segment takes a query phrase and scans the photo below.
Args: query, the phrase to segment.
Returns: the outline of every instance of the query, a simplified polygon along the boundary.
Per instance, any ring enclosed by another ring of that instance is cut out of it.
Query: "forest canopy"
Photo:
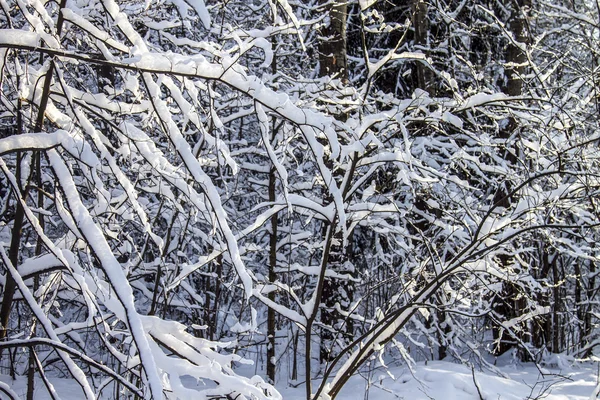
[[[28,400],[41,383],[54,398],[50,377],[66,377],[77,382],[86,398],[187,399],[191,398],[278,399],[277,381],[305,386],[306,399],[334,399],[351,376],[369,363],[445,359],[487,367],[490,358],[511,351],[522,361],[540,362],[553,353],[582,359],[593,355],[599,342],[597,283],[600,169],[598,148],[600,15],[599,3],[586,0],[407,0],[305,0],[124,0],[0,0],[0,374],[29,377]],[[252,378],[236,368],[253,360],[258,365]],[[7,384],[0,382],[2,396],[20,398]]]

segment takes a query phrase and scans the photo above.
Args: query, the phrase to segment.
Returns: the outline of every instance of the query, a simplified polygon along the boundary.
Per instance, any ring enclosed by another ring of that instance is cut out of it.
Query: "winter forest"
[[[455,398],[502,399],[502,391],[487,392],[484,371],[500,372],[497,360],[534,367],[543,378],[550,367],[596,362],[600,343],[600,146],[600,2],[589,0],[0,0],[0,399],[71,399],[58,382],[75,389],[77,399],[351,399],[342,390],[360,381],[358,399],[369,399],[369,387],[399,384],[395,371],[402,367],[410,378],[429,365],[463,365],[472,394]],[[600,389],[592,379],[583,398],[595,398]]]

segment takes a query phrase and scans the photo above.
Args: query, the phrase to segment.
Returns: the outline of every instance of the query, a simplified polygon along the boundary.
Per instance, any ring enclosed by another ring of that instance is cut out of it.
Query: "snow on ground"
[[[400,399],[417,400],[502,400],[544,399],[549,400],[587,400],[593,392],[598,380],[598,364],[589,363],[560,368],[547,368],[543,371],[552,374],[542,377],[533,364],[509,364],[498,367],[498,372],[475,370],[475,379],[481,391],[481,398],[474,383],[472,370],[469,366],[443,361],[416,364],[413,375],[406,366],[393,367],[388,370],[395,379],[393,379],[383,369],[378,369],[368,375],[354,376],[340,394],[337,399],[346,400],[395,400]],[[74,381],[65,379],[50,379],[62,400],[78,400],[82,398],[82,392]],[[288,387],[278,387],[285,400],[305,400],[304,383],[296,388]],[[6,383],[20,396],[25,399],[26,381],[23,376],[13,383],[8,376],[0,376],[0,381]],[[37,400],[46,400],[51,398],[38,380],[38,389],[33,397]],[[0,399],[4,399],[0,393]]]
[[[390,400],[394,399],[421,400],[497,400],[517,400],[543,398],[547,400],[588,400],[593,392],[597,383],[598,372],[596,364],[573,366],[566,370],[546,368],[546,372],[553,374],[542,377],[533,364],[508,365],[498,369],[505,377],[489,371],[475,370],[475,378],[481,390],[481,398],[473,381],[473,374],[470,367],[443,361],[416,364],[414,376],[407,367],[389,368],[394,380],[383,369],[372,373],[368,384],[365,376],[353,378],[341,392],[337,399],[350,400]],[[280,390],[285,400],[305,399],[302,386],[297,389],[289,388]],[[365,390],[370,387],[369,393]]]
[[[49,378],[50,382],[54,387],[61,400],[80,400],[85,398],[83,392],[75,380],[69,379]],[[0,382],[6,383],[21,399],[26,399],[27,385],[26,377],[22,376],[18,377],[16,381],[12,381],[10,377],[5,375],[0,375]],[[33,398],[36,400],[51,400],[52,398],[48,393],[41,380],[37,379]],[[2,400],[9,399],[1,391],[0,394],[0,399]]]

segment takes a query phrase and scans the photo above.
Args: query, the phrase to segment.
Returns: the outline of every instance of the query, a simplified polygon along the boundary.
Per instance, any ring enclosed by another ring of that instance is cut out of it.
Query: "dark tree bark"
[[[10,315],[12,308],[13,300],[16,288],[16,283],[10,274],[6,273],[6,282],[3,293],[2,302],[0,309],[0,340],[7,338]],[[18,266],[19,253],[24,215],[24,210],[18,198],[25,193],[16,193],[16,210],[11,235],[11,241],[8,255],[10,261],[13,266]],[[20,166],[21,162],[21,154],[17,155],[17,181],[20,181],[21,170]]]
[[[512,36],[505,53],[506,65],[505,69],[506,77],[506,85],[503,89],[508,96],[522,96],[523,88],[522,77],[525,73],[527,57],[524,48],[529,42],[526,11],[531,5],[531,0],[509,0],[507,5],[511,11],[507,25]],[[524,305],[522,301],[516,300],[521,297],[515,287],[509,283],[505,283],[501,294],[503,303],[496,305],[495,310],[500,315],[502,320],[508,320],[522,314]],[[507,195],[511,189],[510,181],[506,181],[497,188],[494,197],[494,202],[502,207],[509,207],[513,199]],[[496,354],[501,354],[510,349],[515,339],[508,337],[503,338],[499,327],[495,327],[493,331],[494,339],[499,341],[496,350]],[[515,119],[511,116],[499,132],[499,137],[508,140],[519,127]],[[513,163],[517,162],[515,148],[508,144],[503,154],[506,160]],[[507,255],[500,258],[500,262],[507,268],[514,262],[513,257]],[[543,270],[548,265],[548,255],[544,253],[542,257]],[[537,341],[531,335],[527,335],[533,341]],[[523,358],[528,358],[527,354],[522,353]]]
[[[319,43],[319,76],[333,76],[346,81],[348,77],[347,64],[347,32],[346,28],[348,8],[347,0],[338,0],[329,6],[329,24],[320,31],[321,36]],[[350,303],[353,291],[349,282],[336,279],[325,278],[323,287],[321,316],[320,320],[322,324],[321,332],[320,361],[329,361],[335,356],[334,352],[335,342],[338,336],[344,337],[346,332],[350,332],[352,327],[347,324],[344,318],[333,309],[338,302],[343,308]],[[326,268],[340,272],[345,260],[345,250],[342,245],[343,239],[340,232],[336,232],[334,240],[335,244],[331,246],[331,251]],[[345,116],[335,116],[342,120]]]
[[[7,335],[7,329],[16,286],[14,279],[7,272],[6,277],[6,284],[0,309],[0,340],[4,340]],[[13,226],[11,234],[11,243],[9,251],[9,258],[14,267],[18,267],[19,250],[21,239],[21,230],[23,225],[24,215],[24,210],[18,198],[16,201],[16,212]],[[43,131],[46,109],[48,104],[52,79],[54,73],[55,63],[51,59],[49,67],[44,79],[44,84],[35,125],[35,132],[39,132]],[[64,20],[61,12],[57,18],[56,31],[56,36],[60,38]],[[20,158],[18,155],[17,160],[17,174],[19,174],[20,168]],[[66,0],[61,0],[60,7],[62,10],[66,5]],[[20,195],[26,200],[27,195],[25,187],[23,191]],[[23,128],[20,123],[20,132]],[[20,194],[15,194],[16,197]]]
[[[529,43],[529,38],[526,15],[526,10],[531,7],[531,0],[513,0],[509,2],[513,5],[508,27],[515,41],[508,44],[506,57],[507,65],[506,72],[507,82],[505,92],[511,96],[518,96],[522,95],[523,89],[523,82],[522,78],[525,72],[527,59],[526,54],[521,47]]]
[[[413,0],[412,7],[412,21],[414,32],[414,43],[417,48],[427,48],[428,44],[429,29],[428,6],[424,0]],[[431,71],[428,66],[421,62],[416,62],[415,71],[415,81],[417,88],[427,91],[430,95],[434,95],[433,83],[433,79]],[[428,54],[426,50],[424,54]]]
[[[329,24],[322,29],[320,33],[319,50],[319,75],[322,76],[336,76],[344,80],[348,79],[347,62],[347,45],[346,26],[348,6],[346,0],[336,0],[330,7],[328,11],[329,17]]]
[[[276,326],[275,311],[270,306],[267,311],[267,376],[274,385],[276,374],[275,349],[276,343],[275,339],[276,333]],[[277,245],[278,223],[278,214],[274,214],[271,220],[270,245],[269,254],[269,263],[268,278],[270,283],[276,282],[276,275],[275,270],[277,263]],[[276,171],[275,166],[271,166],[269,177],[269,201],[275,202],[276,198],[275,188],[276,184]],[[267,294],[270,301],[275,302],[275,291]],[[275,135],[275,131],[273,131],[273,138]]]

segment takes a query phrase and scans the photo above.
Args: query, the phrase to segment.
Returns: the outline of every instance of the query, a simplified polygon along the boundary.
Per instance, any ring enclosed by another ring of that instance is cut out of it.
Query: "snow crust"
[[[596,386],[597,368],[594,363],[586,363],[579,365],[565,363],[559,368],[554,367],[546,368],[547,376],[541,376],[539,371],[531,364],[512,363],[509,358],[502,358],[495,370],[487,370],[446,361],[420,362],[411,367],[406,366],[390,365],[387,370],[379,366],[353,377],[337,398],[348,400],[364,400],[368,391],[368,398],[379,400],[413,399],[418,400],[480,400],[478,387],[484,399],[519,400],[541,396],[548,400],[590,400]],[[50,378],[51,383],[62,400],[80,400],[83,393],[74,380]],[[4,389],[18,397],[24,398],[26,390],[26,378],[21,376],[17,381],[11,381],[10,377],[0,375],[0,394]],[[303,391],[303,387],[285,387],[280,387],[281,397],[287,400],[305,400],[306,396]],[[35,400],[50,400],[51,398],[39,380],[36,384]],[[182,380],[180,385],[188,390],[198,384],[190,380]],[[185,392],[192,396],[191,391]]]

